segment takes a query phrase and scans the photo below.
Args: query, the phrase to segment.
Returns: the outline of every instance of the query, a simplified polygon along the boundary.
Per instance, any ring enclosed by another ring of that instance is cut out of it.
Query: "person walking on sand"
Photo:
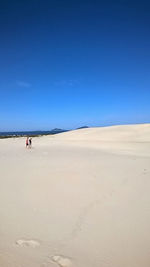
[[[29,144],[29,138],[27,136],[26,141],[26,148],[28,148]]]
[[[32,138],[29,138],[29,148],[33,147],[32,146]]]

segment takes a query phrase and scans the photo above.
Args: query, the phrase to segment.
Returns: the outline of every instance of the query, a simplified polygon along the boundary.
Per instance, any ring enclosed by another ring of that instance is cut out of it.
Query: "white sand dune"
[[[108,141],[115,142],[113,141],[130,142],[150,142],[150,124],[138,124],[136,125],[126,125],[106,127],[88,128],[77,130],[76,130],[69,132],[62,133],[58,135],[56,135],[58,140],[59,137],[63,140],[74,140],[101,141]]]
[[[25,148],[25,138],[17,138],[0,140],[0,267],[71,267],[150,267],[150,237],[149,233],[150,217],[150,123],[142,125],[132,125],[82,129],[60,134],[53,136],[38,137],[33,139],[33,146],[31,150]]]

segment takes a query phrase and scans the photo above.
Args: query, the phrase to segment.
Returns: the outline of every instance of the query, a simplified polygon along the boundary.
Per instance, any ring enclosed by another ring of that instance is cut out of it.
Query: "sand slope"
[[[150,124],[139,124],[135,125],[127,125],[115,126],[107,127],[87,128],[59,134],[55,136],[56,139],[60,138],[63,140],[73,140],[102,141],[110,141],[115,142],[113,141],[129,142],[133,141],[134,142],[150,142]]]
[[[33,138],[33,150],[25,149],[25,138],[0,140],[0,243],[0,267],[51,267],[55,266],[70,267],[150,267],[150,237],[149,233],[150,217],[150,124],[138,125],[117,126],[101,128],[82,129],[52,136]]]

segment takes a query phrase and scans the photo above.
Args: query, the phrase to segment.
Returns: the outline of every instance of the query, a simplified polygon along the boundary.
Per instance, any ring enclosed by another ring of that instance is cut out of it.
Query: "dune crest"
[[[101,141],[116,141],[129,142],[133,141],[135,142],[137,141],[150,142],[150,124],[136,124],[134,125],[121,125],[117,126],[101,127],[92,128],[80,129],[72,131],[66,133],[62,133],[55,136],[56,139],[69,140],[74,140]]]

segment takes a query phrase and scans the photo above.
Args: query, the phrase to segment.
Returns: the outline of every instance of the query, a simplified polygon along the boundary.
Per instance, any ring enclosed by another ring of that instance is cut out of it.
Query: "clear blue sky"
[[[118,124],[150,122],[150,1],[115,0],[11,0],[0,0],[0,131],[21,130],[48,130],[55,127],[69,129],[84,125],[95,126]]]

